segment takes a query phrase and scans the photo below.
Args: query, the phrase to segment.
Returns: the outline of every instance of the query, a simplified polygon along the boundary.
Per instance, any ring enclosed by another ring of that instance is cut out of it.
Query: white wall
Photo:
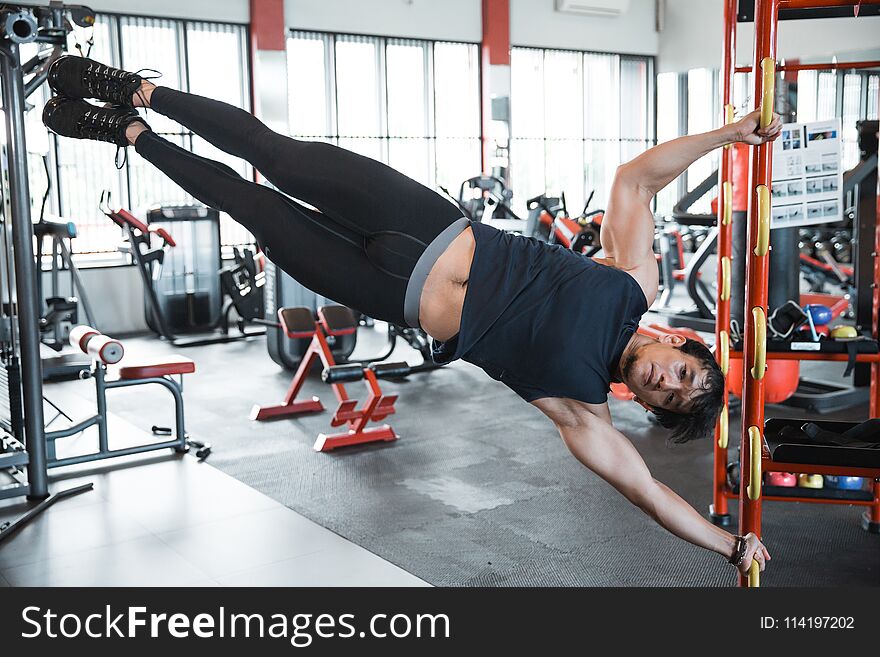
[[[83,3],[98,12],[106,12],[199,20],[210,20],[226,22],[245,23],[249,22],[249,7],[248,0],[151,0],[147,3],[143,0],[89,0]]]
[[[715,68],[720,66],[721,50],[723,0],[666,0],[663,31],[659,36],[658,72],[678,72],[701,67]],[[835,55],[841,61],[872,56],[880,52],[880,17],[864,17],[857,19],[845,18],[779,21],[778,50],[780,58],[799,58],[803,61],[828,61]],[[737,63],[749,64],[752,57],[754,23],[742,23],[737,28]]]
[[[511,16],[511,41],[513,45],[601,51],[652,55],[658,52],[658,36],[655,30],[655,0],[630,0],[628,11],[619,17],[588,16],[555,11],[555,0],[510,0]]]
[[[144,309],[144,293],[142,280],[138,271],[133,265],[110,268],[80,268],[79,273],[94,316],[95,327],[114,337],[131,333],[147,331]],[[70,290],[69,279],[66,274],[61,274],[59,289],[60,295],[67,295]],[[49,272],[44,272],[43,277],[44,296],[49,296],[51,289],[51,281]],[[79,318],[80,323],[86,323],[87,319],[81,308]]]
[[[482,29],[481,0],[285,0],[286,25],[297,29],[359,33],[418,38],[459,40],[479,43]],[[510,0],[511,22],[511,40],[513,45],[608,51],[643,54],[656,54],[659,43],[655,29],[655,0],[631,0],[628,11],[618,19],[556,12],[554,0]]]
[[[481,41],[481,0],[285,0],[285,19],[288,27],[298,29],[444,40],[454,40],[477,42]]]

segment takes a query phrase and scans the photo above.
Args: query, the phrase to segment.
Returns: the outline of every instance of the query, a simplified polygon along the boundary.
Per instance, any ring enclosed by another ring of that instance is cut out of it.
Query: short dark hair
[[[724,377],[711,351],[703,343],[687,338],[678,348],[682,353],[696,358],[705,372],[704,384],[701,392],[693,397],[691,410],[687,413],[679,413],[657,407],[653,407],[656,418],[663,428],[672,429],[671,442],[682,443],[708,436],[712,433],[717,418],[723,405],[726,388]]]

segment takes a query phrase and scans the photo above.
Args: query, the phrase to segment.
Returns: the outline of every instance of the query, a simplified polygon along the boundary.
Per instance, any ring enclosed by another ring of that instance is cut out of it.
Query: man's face
[[[621,367],[622,380],[641,403],[679,413],[686,413],[690,411],[692,397],[702,389],[705,381],[705,373],[698,358],[682,353],[677,347],[684,343],[684,338],[674,335],[666,335],[654,342],[645,344],[638,348]]]

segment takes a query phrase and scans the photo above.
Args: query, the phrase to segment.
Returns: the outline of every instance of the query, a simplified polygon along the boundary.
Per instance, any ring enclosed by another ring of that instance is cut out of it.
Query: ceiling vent
[[[560,12],[584,15],[611,17],[617,17],[626,12],[629,6],[629,0],[556,0],[556,10]]]

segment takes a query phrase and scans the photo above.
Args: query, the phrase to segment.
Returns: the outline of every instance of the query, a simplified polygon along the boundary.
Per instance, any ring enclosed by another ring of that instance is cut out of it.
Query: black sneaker
[[[92,98],[128,108],[133,108],[132,97],[139,88],[144,78],[137,74],[104,65],[91,59],[77,56],[65,55],[53,62],[48,71],[48,82],[54,93],[77,99]]]
[[[126,128],[135,121],[140,121],[147,125],[135,109],[108,107],[97,107],[85,101],[57,96],[52,98],[46,103],[42,116],[42,120],[45,126],[58,135],[79,139],[90,139],[113,143],[121,148],[130,145],[125,135]]]

